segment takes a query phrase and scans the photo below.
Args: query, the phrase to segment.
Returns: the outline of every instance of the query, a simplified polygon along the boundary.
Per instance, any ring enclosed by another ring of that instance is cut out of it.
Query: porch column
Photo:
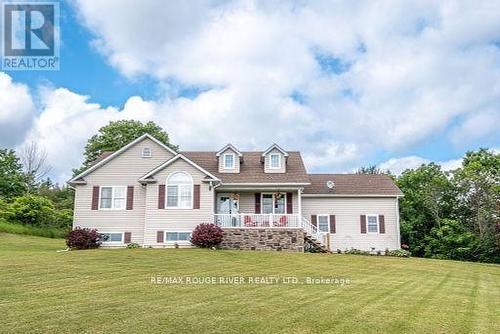
[[[300,218],[298,219],[302,219],[302,207],[301,202],[302,202],[301,200],[302,188],[299,188],[297,192],[298,196],[298,213]]]

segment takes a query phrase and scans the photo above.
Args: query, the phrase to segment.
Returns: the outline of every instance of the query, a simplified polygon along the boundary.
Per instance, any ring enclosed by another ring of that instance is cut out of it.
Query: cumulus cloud
[[[95,35],[94,43],[116,68],[129,77],[148,75],[161,81],[175,79],[182,85],[208,87],[205,95],[192,103],[185,102],[187,110],[179,108],[172,118],[183,121],[181,142],[189,146],[200,143],[192,131],[203,130],[207,140],[219,140],[225,136],[225,141],[258,142],[284,139],[297,148],[303,148],[314,142],[326,141],[322,155],[331,157],[322,161],[328,166],[336,165],[336,157],[328,154],[328,148],[337,145],[355,145],[369,149],[357,151],[364,155],[375,147],[396,152],[422,143],[433,134],[445,131],[452,125],[474,130],[484,122],[476,119],[476,113],[499,113],[500,97],[500,48],[494,43],[500,39],[500,4],[460,2],[345,2],[317,1],[310,3],[269,2],[265,1],[198,1],[188,3],[150,1],[144,2],[115,0],[95,2],[82,0],[74,3],[84,23]],[[499,130],[498,122],[489,124],[489,133]],[[298,131],[293,124],[303,124],[307,131]],[[222,118],[226,134],[219,132]],[[464,142],[454,141],[459,147]],[[286,123],[287,115],[293,119]]]
[[[407,157],[396,158],[392,158],[380,164],[379,167],[383,170],[388,170],[392,173],[396,175],[401,175],[401,173],[407,169],[415,169],[419,167],[423,164],[427,164],[431,162],[431,160],[417,156],[405,156]],[[453,159],[445,161],[441,161],[435,162],[440,165],[443,171],[449,171],[454,170],[460,167],[462,163],[462,158],[458,159]]]
[[[26,133],[31,128],[32,120],[35,116],[35,107],[28,88],[26,85],[13,82],[10,76],[1,72],[0,73],[0,141],[3,147],[13,147],[17,144],[22,141]]]
[[[110,121],[122,119],[134,119],[144,121],[152,119],[158,114],[155,102],[147,102],[138,97],[131,97],[121,110],[112,107],[104,108],[97,104],[88,102],[88,97],[80,95],[63,88],[53,89],[44,87],[37,98],[41,100],[41,108],[39,116],[34,120],[33,125],[21,146],[32,141],[36,141],[40,147],[46,149],[48,161],[52,168],[52,176],[59,182],[66,182],[72,174],[72,169],[80,166],[83,159],[83,150],[89,138]]]
[[[151,102],[132,96],[123,107],[100,106],[89,102],[87,97],[63,88],[47,89],[40,96],[41,105],[34,121],[28,91],[28,121],[17,126],[34,122],[28,136],[43,140],[59,173],[68,175],[70,168],[78,164],[86,139],[110,120],[129,118],[156,121],[171,134],[172,141],[183,149],[215,149],[230,141],[242,149],[263,149],[275,141],[287,149],[304,151],[307,164],[312,171],[347,171],[374,160],[380,151],[401,157],[408,148],[425,144],[429,137],[439,136],[456,150],[465,150],[470,143],[479,142],[486,137],[498,141],[500,94],[500,3],[486,2],[379,1],[343,2],[320,1],[308,2],[202,0],[185,2],[117,0],[90,1],[74,0],[73,4],[83,25],[94,34],[93,46],[114,67],[130,79],[148,75],[166,88],[163,96]],[[428,160],[418,157],[403,157],[385,162],[394,171],[399,165],[412,166]],[[187,89],[198,93],[188,98],[181,93]]]

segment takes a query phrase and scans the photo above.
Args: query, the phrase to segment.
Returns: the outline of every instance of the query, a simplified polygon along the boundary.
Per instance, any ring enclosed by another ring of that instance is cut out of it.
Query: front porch
[[[317,227],[301,214],[301,188],[283,188],[264,187],[255,189],[220,189],[216,194],[215,211],[213,223],[223,228],[226,241],[223,247],[245,249],[303,251],[309,247],[316,248],[320,251],[328,251],[328,236],[318,231]]]
[[[302,228],[301,216],[297,214],[257,214],[236,213],[232,214],[214,214],[214,223],[223,228]]]

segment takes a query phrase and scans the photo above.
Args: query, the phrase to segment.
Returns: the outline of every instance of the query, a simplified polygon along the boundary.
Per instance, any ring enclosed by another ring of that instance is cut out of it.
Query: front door
[[[237,195],[236,194],[232,194],[220,193],[222,194],[218,194],[217,207],[219,215],[220,214],[235,214],[239,213],[239,199]]]
[[[231,227],[235,227],[240,225],[240,218],[237,214],[239,213],[239,195],[235,194],[222,193],[217,195],[217,206],[218,214],[221,214],[223,216],[218,216],[218,219],[222,226]]]

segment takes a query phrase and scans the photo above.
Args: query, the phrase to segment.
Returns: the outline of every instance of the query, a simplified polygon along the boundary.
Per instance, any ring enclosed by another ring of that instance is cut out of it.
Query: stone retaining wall
[[[224,249],[258,250],[270,250],[279,251],[300,252],[304,252],[304,234],[302,229],[268,228],[264,229],[254,228],[224,228],[224,237],[220,247]]]

